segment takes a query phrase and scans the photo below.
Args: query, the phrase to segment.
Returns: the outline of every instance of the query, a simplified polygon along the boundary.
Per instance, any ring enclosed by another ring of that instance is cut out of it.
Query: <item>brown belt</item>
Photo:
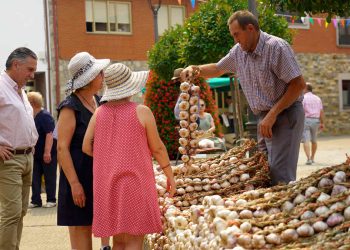
[[[17,149],[9,151],[14,155],[27,154],[28,154],[32,152],[33,150],[33,149],[31,146],[30,148],[22,149]]]

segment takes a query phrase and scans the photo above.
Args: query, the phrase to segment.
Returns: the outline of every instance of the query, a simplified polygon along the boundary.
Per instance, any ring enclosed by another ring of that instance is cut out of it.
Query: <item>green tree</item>
[[[312,14],[323,13],[328,13],[328,22],[330,22],[331,16],[336,15],[346,17],[350,15],[350,2],[347,0],[302,0],[304,1],[298,0],[270,0],[266,2],[269,2],[274,8],[279,7],[282,11],[287,10],[291,12],[296,12],[303,16],[305,12]]]

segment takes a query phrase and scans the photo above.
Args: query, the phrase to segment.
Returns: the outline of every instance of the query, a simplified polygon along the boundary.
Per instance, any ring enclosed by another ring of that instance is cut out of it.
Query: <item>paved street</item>
[[[36,208],[34,209],[29,209],[27,215],[24,220],[24,227],[22,239],[21,250],[36,250],[42,249],[55,250],[70,249],[68,234],[67,228],[56,226],[56,208]],[[306,161],[306,157],[301,147],[300,154],[298,166],[298,178],[306,176],[317,169],[342,163],[346,160],[345,153],[350,154],[350,136],[341,136],[337,137],[322,137],[319,141],[319,147],[315,158],[316,163],[311,166],[305,165]],[[94,239],[94,249],[99,249],[99,239]]]

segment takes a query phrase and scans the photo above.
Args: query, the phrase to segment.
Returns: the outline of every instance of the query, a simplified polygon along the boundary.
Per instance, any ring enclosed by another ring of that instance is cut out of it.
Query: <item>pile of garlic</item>
[[[342,164],[337,166],[322,169],[301,180],[286,185],[263,189],[251,190],[241,194],[229,196],[223,194],[222,196],[216,195],[204,197],[199,205],[192,205],[189,209],[182,211],[174,205],[168,204],[164,214],[165,228],[163,235],[155,236],[148,236],[148,242],[153,249],[271,249],[298,249],[327,243],[331,246],[350,246],[350,192],[349,188],[350,164]]]
[[[178,149],[182,155],[181,159],[184,163],[184,169],[188,168],[192,164],[193,160],[192,156],[194,155],[196,150],[198,146],[198,138],[201,132],[197,130],[198,126],[197,122],[199,109],[198,108],[200,87],[188,82],[182,82],[180,86],[181,93],[180,95],[181,101],[179,105],[180,112],[179,114],[180,122],[180,126],[179,133],[180,137],[179,142],[180,146]]]

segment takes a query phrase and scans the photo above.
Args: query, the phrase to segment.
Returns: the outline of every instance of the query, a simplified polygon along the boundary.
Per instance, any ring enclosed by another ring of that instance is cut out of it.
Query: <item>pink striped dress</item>
[[[131,102],[126,103],[112,104],[102,105],[99,109],[96,119],[93,160],[93,190],[94,194],[93,211],[93,220],[92,231],[96,237],[102,237],[111,236],[123,233],[138,235],[162,232],[161,215],[157,199],[157,194],[153,169],[151,153],[147,142],[146,131],[137,118],[136,109],[138,104]]]

